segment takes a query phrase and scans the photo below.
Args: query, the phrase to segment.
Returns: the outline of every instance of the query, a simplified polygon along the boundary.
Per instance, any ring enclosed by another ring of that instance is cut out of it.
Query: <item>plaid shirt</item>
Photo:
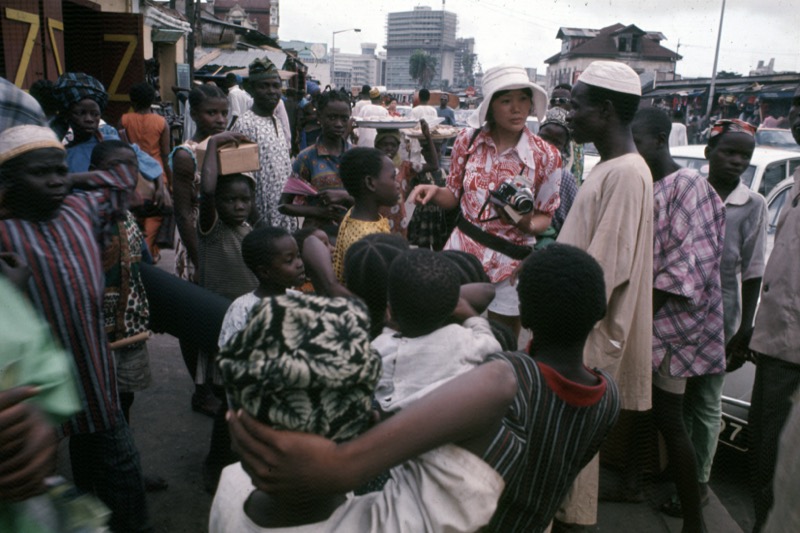
[[[0,132],[11,127],[23,125],[38,125],[43,126],[47,125],[45,117],[39,104],[34,98],[3,78],[0,78]]]
[[[724,327],[720,267],[724,241],[725,213],[723,203],[711,186],[695,170],[682,169],[654,183],[654,288],[673,295],[655,315],[653,322],[653,371],[657,370],[666,356],[670,356],[670,376],[684,378],[708,374],[719,374],[725,371]]]

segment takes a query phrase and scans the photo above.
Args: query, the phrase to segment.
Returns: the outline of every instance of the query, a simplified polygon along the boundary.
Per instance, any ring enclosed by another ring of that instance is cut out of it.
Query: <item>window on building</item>
[[[627,48],[628,41],[626,37],[619,37],[618,40],[618,51],[620,52],[624,52],[628,51]]]

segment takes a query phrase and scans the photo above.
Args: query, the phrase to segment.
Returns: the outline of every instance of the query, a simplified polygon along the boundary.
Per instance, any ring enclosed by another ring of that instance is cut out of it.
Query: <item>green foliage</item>
[[[437,65],[437,58],[426,52],[424,50],[418,49],[411,55],[409,63],[409,73],[412,79],[416,81],[422,88],[428,88],[435,76]]]

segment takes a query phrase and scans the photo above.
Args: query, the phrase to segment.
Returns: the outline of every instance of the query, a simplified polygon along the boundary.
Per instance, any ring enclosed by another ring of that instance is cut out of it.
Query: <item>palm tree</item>
[[[423,88],[427,88],[431,83],[436,74],[437,58],[419,48],[411,55],[409,63],[409,73],[412,79],[418,82]]]

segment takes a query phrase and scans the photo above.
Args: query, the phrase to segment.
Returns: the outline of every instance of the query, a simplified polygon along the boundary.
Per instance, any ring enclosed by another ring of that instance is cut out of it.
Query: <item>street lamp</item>
[[[335,38],[336,34],[351,31],[358,33],[362,32],[360,28],[352,28],[348,29],[334,31],[332,33],[332,43],[330,59],[331,63],[330,69],[331,85],[335,90],[336,87],[334,78],[335,68]]]

